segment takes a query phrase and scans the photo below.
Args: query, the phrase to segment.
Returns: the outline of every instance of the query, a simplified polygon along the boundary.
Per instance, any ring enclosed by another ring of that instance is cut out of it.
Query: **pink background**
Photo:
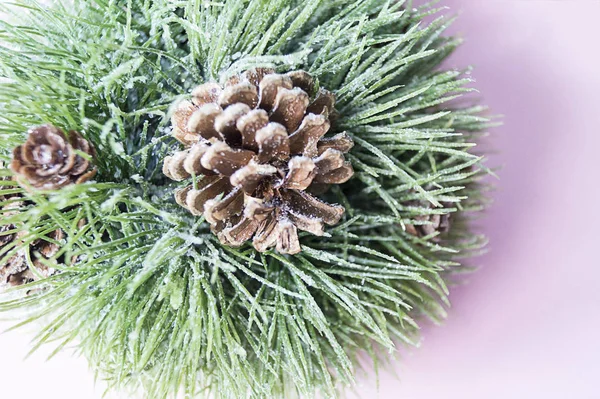
[[[596,383],[600,376],[600,250],[600,213],[598,206],[600,171],[600,1],[590,0],[441,0],[461,15],[452,30],[468,39],[449,64],[459,67],[472,63],[476,68],[473,74],[483,97],[496,113],[505,114],[504,127],[492,130],[493,144],[499,153],[492,158],[492,164],[504,165],[498,190],[494,195],[496,203],[480,226],[491,238],[491,252],[478,260],[483,269],[470,277],[469,283],[452,291],[453,308],[444,327],[425,327],[422,349],[405,352],[393,369],[382,372],[378,392],[374,375],[360,378],[355,398],[408,399],[600,398]],[[21,332],[0,335],[0,376],[3,398],[33,399],[42,394],[49,398],[74,399],[101,398],[102,384],[95,387],[84,361],[63,354],[46,364],[42,352],[23,362],[30,336]]]

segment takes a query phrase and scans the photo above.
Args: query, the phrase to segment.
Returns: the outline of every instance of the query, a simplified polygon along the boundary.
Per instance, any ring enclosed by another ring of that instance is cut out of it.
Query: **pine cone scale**
[[[257,109],[251,111],[247,114],[239,118],[236,124],[237,129],[241,132],[242,138],[242,148],[257,152],[258,148],[256,137],[257,132],[268,125],[269,119],[267,112],[261,109]]]
[[[197,144],[192,147],[183,161],[182,165],[184,169],[190,176],[194,174],[197,175],[206,175],[204,176],[214,175],[214,173],[209,169],[204,168],[202,165],[201,160],[204,155],[209,147],[205,145]]]
[[[273,122],[268,124],[257,132],[255,137],[255,141],[258,145],[259,150],[258,157],[258,161],[262,163],[270,162],[275,159],[284,160],[290,158],[290,146],[288,134],[284,126],[278,123]]]
[[[195,215],[203,215],[205,204],[210,200],[215,198],[219,195],[226,193],[232,189],[228,179],[215,176],[213,179],[209,179],[205,185],[196,189],[191,188],[187,193],[185,201],[186,207],[192,211]]]
[[[18,252],[18,253],[9,258],[4,265],[0,269],[0,286],[5,285],[15,286],[20,285],[28,281],[28,278],[24,278],[24,274],[28,271],[28,268],[25,256],[22,252]]]
[[[321,219],[307,216],[307,215],[301,213],[297,213],[293,211],[289,211],[288,216],[292,222],[296,225],[298,229],[305,231],[317,236],[323,236],[325,232],[324,229],[324,224]]]
[[[303,120],[302,124],[297,131],[290,136],[290,148],[293,153],[301,153],[306,156],[310,157],[314,157],[318,155],[318,150],[317,146],[322,137],[330,130],[330,123],[324,115],[318,115],[310,114]]]
[[[290,90],[283,88],[281,88],[278,92],[270,119],[275,122],[279,123],[285,127],[288,132],[294,132],[300,125],[305,116],[306,111],[309,104],[309,98],[307,93],[298,88]]]
[[[346,154],[348,152],[354,147],[354,143],[350,136],[346,133],[341,133],[329,138],[324,138],[318,142],[318,150],[319,156],[328,149],[334,149]]]
[[[320,183],[329,185],[336,184],[342,184],[350,180],[354,174],[354,170],[350,162],[344,162],[343,166],[337,169],[327,172],[319,173],[314,180],[316,183]]]
[[[245,200],[244,207],[244,216],[250,219],[256,220],[260,222],[265,220],[270,217],[275,208],[274,206],[269,204],[263,199],[252,197],[247,195],[244,199]]]
[[[290,78],[294,86],[299,88],[309,95],[312,94],[314,87],[314,80],[312,76],[308,73],[304,71],[293,71],[286,74],[286,76]]]
[[[278,225],[278,230],[277,243],[276,248],[278,252],[290,254],[296,254],[301,252],[301,248],[297,231],[297,226],[287,218],[282,218]]]
[[[225,88],[219,97],[218,104],[223,108],[239,103],[244,104],[251,108],[255,108],[257,106],[259,97],[256,87],[249,82],[244,82],[231,86]]]
[[[64,166],[60,173],[67,173],[71,168],[71,173],[75,175],[81,175],[85,174],[90,167],[90,161],[82,156],[77,156],[76,152],[72,150],[71,155],[73,163],[69,168],[65,167]],[[89,155],[90,159],[95,157],[96,155],[94,147],[91,146],[89,142],[81,137],[77,132],[72,131],[69,133],[70,137],[70,141],[75,149],[81,152]]]
[[[230,176],[240,169],[247,165],[252,160],[255,158],[256,154],[252,151],[240,149],[232,149],[230,146],[223,142],[218,142],[211,146],[201,158],[201,165],[205,168],[213,171],[224,176]]]
[[[286,189],[301,190],[306,190],[312,183],[315,176],[314,171],[316,167],[315,163],[311,158],[305,157],[294,157],[289,162],[288,167],[289,171],[282,183],[283,183],[281,187]]]
[[[240,147],[242,143],[242,136],[240,132],[237,128],[237,121],[243,116],[250,112],[251,109],[245,104],[238,103],[231,106],[226,109],[221,114],[216,117],[214,124],[217,131],[221,133],[226,143],[232,146]]]
[[[259,222],[258,221],[243,217],[238,223],[236,223],[233,227],[225,229],[222,233],[228,243],[233,246],[240,246],[252,238],[259,226]]]
[[[230,179],[232,186],[240,186],[246,194],[251,194],[255,191],[262,180],[277,173],[278,169],[270,165],[263,165],[253,162],[252,162],[235,172]]]
[[[64,174],[70,171],[75,175],[84,173],[89,165],[82,157],[81,161],[77,162],[77,158],[75,151],[70,151],[66,156],[63,167],[58,170],[58,172]],[[78,162],[77,168],[75,167]]]
[[[172,156],[166,157],[163,166],[163,173],[172,180],[181,181],[185,179],[190,177],[192,175],[188,171],[184,166],[186,162],[193,162],[193,160],[191,161],[190,151],[182,151],[177,153]]]
[[[307,113],[311,113],[316,115],[325,114],[328,116],[332,114],[334,110],[335,101],[335,97],[332,93],[328,91],[320,88],[316,96],[316,97],[307,109]]]
[[[259,85],[261,96],[260,108],[265,109],[271,109],[275,108],[277,95],[280,89],[292,90],[293,86],[292,80],[286,76],[274,74],[270,74],[265,76]]]
[[[345,161],[344,154],[340,151],[331,148],[328,149],[317,157],[314,162],[320,174],[324,174],[338,169],[344,167]]]
[[[293,212],[311,217],[318,218],[328,225],[335,225],[340,221],[345,211],[344,207],[337,205],[331,205],[319,200],[311,195],[303,191],[287,190],[283,190],[281,195],[284,200],[287,207]]]
[[[222,135],[215,129],[215,122],[218,116],[221,115],[222,111],[221,107],[216,104],[208,103],[199,108],[194,112],[191,115],[187,124],[180,129],[186,132],[186,140],[191,141],[188,137],[188,134],[197,135],[192,142],[198,142],[202,138],[206,140],[214,139],[221,140],[223,139]],[[189,104],[184,103],[183,108],[185,109]]]
[[[173,133],[172,133],[175,138],[186,145],[190,145],[198,141],[199,139],[198,135],[194,132],[190,131],[188,127],[188,122],[196,109],[193,103],[188,101],[183,101],[178,106],[172,117]]]
[[[207,83],[197,87],[192,93],[192,101],[196,106],[200,106],[208,103],[212,103],[216,102],[221,94],[222,90],[221,86],[215,83]]]
[[[204,214],[208,222],[212,224],[225,220],[235,215],[239,215],[243,211],[244,197],[242,190],[236,187],[221,200],[212,199],[207,201],[204,206]]]
[[[253,240],[253,244],[256,250],[260,252],[265,252],[272,246],[276,245],[278,237],[278,222],[276,218],[271,214],[268,218],[261,223],[257,230]]]

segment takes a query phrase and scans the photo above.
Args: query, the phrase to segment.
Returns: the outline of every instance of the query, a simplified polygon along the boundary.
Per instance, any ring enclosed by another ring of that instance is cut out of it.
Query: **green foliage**
[[[2,216],[0,225],[16,224],[33,241],[60,227],[67,233],[60,253],[48,261],[62,273],[23,288],[44,288],[22,299],[18,290],[6,293],[0,311],[23,311],[22,323],[43,323],[34,348],[53,341],[58,349],[75,343],[112,388],[140,384],[148,398],[163,398],[180,391],[193,396],[212,393],[221,398],[313,396],[318,390],[327,397],[337,396],[337,387],[352,384],[359,353],[366,350],[377,364],[383,351],[396,351],[398,343],[418,344],[418,320],[442,320],[448,303],[446,286],[454,274],[466,271],[459,260],[478,252],[486,240],[468,231],[468,219],[485,205],[479,180],[487,171],[471,150],[474,140],[490,124],[481,114],[483,107],[463,107],[451,101],[468,91],[469,78],[460,71],[438,69],[460,41],[442,35],[450,20],[440,16],[427,25],[422,19],[440,10],[387,0],[54,0],[49,8],[32,0],[17,0],[15,5],[0,5],[9,16],[0,25],[0,157],[8,161],[12,147],[22,142],[28,128],[45,122],[79,131],[98,148],[98,182],[74,186],[46,195],[24,192],[29,204],[16,215]],[[303,69],[318,77],[319,84],[337,94],[340,117],[331,134],[347,130],[357,144],[348,156],[357,172],[354,179],[329,193],[330,199],[347,207],[346,220],[328,230],[328,237],[301,236],[303,252],[294,256],[256,252],[250,245],[237,249],[222,246],[201,219],[194,218],[171,199],[177,184],[166,179],[159,170],[165,153],[179,146],[169,135],[169,106],[202,81],[224,79],[253,66],[271,66],[280,71]],[[454,213],[451,233],[441,241],[407,234],[405,224],[420,224],[419,215]],[[8,181],[0,182],[0,194],[18,191]],[[6,259],[19,248],[11,247],[0,258]],[[88,223],[82,228],[76,227],[82,217]]]

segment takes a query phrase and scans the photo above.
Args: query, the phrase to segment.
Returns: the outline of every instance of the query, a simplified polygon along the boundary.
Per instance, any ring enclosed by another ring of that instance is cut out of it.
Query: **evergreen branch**
[[[471,151],[481,132],[492,125],[481,107],[460,107],[454,100],[471,90],[463,71],[439,71],[439,66],[460,42],[442,35],[450,20],[442,16],[427,26],[422,19],[439,11],[430,5],[415,9],[410,2],[378,0],[230,0],[78,1],[57,0],[47,7],[34,0],[20,0],[0,7],[9,17],[0,22],[0,158],[7,161],[30,127],[46,123],[80,131],[99,151],[97,183],[76,185],[48,194],[23,191],[10,181],[0,181],[0,196],[21,195],[25,204],[14,214],[0,217],[1,235],[27,231],[21,244],[0,248],[0,262],[60,227],[65,233],[60,252],[46,261],[61,273],[4,294],[0,311],[24,311],[18,326],[34,322],[43,324],[32,350],[52,341],[58,350],[74,342],[112,389],[140,385],[148,398],[163,398],[181,391],[191,396],[213,394],[221,398],[314,396],[317,391],[334,398],[340,385],[352,384],[358,354],[365,350],[377,360],[401,344],[417,345],[419,322],[425,317],[437,322],[445,318],[449,283],[468,268],[461,259],[479,252],[486,240],[470,232],[469,221],[486,203],[482,179],[488,172],[481,157]],[[323,197],[346,206],[346,220],[328,230],[326,238],[302,235],[302,254],[287,257],[274,252],[259,253],[249,246],[234,248],[221,246],[204,222],[194,218],[174,203],[172,194],[179,184],[168,181],[159,170],[165,155],[178,144],[170,137],[171,104],[187,95],[195,85],[212,80],[223,81],[235,73],[256,66],[270,66],[282,71],[303,69],[318,77],[318,84],[337,93],[339,117],[330,134],[347,131],[357,144],[348,157],[356,171],[355,178]],[[428,216],[453,214],[453,230],[440,242],[435,234],[418,238],[407,231],[407,226],[428,226]],[[17,297],[33,289],[30,297]]]

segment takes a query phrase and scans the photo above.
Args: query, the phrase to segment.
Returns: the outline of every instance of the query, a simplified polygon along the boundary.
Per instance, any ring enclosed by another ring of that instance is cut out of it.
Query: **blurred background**
[[[392,367],[380,372],[378,388],[375,374],[360,375],[354,398],[409,399],[600,398],[597,382],[600,371],[600,213],[597,209],[600,177],[600,0],[441,0],[458,17],[450,32],[464,37],[466,41],[448,64],[452,67],[475,66],[473,77],[484,101],[496,114],[504,114],[504,126],[492,130],[491,141],[498,154],[492,156],[491,165],[502,165],[494,205],[479,225],[491,239],[490,253],[476,260],[482,270],[469,277],[465,285],[454,288],[451,295],[453,306],[444,326],[425,326],[422,347],[417,350],[404,350]],[[102,398],[103,384],[96,384],[84,361],[63,353],[47,363],[48,348],[23,361],[31,335],[20,331],[0,335],[0,379],[3,385],[21,387],[19,399],[48,398],[75,399]]]

